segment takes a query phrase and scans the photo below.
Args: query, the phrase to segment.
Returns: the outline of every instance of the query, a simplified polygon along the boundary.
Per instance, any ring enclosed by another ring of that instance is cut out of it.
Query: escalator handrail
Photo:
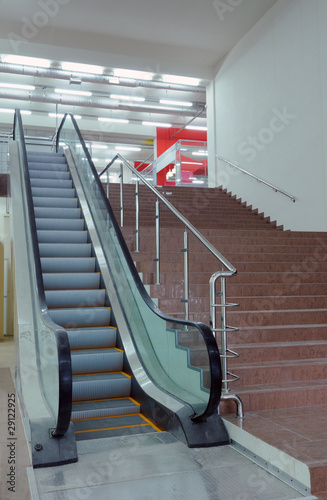
[[[63,118],[58,130],[57,136],[56,151],[58,151],[60,136],[61,131],[67,117],[70,116],[72,122],[84,152],[92,170],[95,181],[102,196],[107,211],[114,226],[121,249],[138,290],[143,300],[152,311],[161,318],[166,321],[195,327],[200,331],[207,348],[210,367],[210,375],[211,379],[209,400],[206,408],[203,413],[193,415],[191,420],[200,421],[205,419],[216,413],[220,400],[222,381],[222,374],[219,350],[215,339],[210,328],[205,324],[201,322],[196,322],[178,319],[168,316],[159,309],[148,294],[137,271],[132,258],[113,211],[110,203],[106,195],[101,181],[84,140],[74,117],[71,113],[66,113]]]
[[[66,433],[70,425],[72,402],[72,378],[71,359],[69,342],[67,333],[65,329],[54,323],[50,316],[47,305],[45,296],[40,256],[38,243],[34,209],[25,142],[24,137],[22,120],[20,112],[17,108],[15,111],[13,134],[14,141],[17,133],[16,126],[18,126],[20,136],[22,140],[23,168],[25,182],[28,210],[27,214],[31,230],[31,238],[34,257],[34,266],[36,286],[36,292],[38,297],[40,312],[43,321],[48,328],[54,331],[57,346],[58,362],[59,392],[59,400],[56,427],[52,432],[52,437],[63,437]]]

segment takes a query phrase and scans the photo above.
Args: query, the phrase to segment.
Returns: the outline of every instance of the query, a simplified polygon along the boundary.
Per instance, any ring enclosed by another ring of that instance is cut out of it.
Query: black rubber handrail
[[[31,230],[31,236],[34,258],[34,267],[36,283],[36,290],[38,298],[40,312],[43,321],[47,327],[54,331],[57,345],[58,361],[59,393],[59,399],[57,420],[56,427],[52,432],[52,436],[59,438],[65,435],[70,425],[72,405],[72,373],[70,347],[67,333],[65,329],[54,323],[50,316],[47,305],[45,295],[42,274],[41,263],[37,238],[37,233],[32,195],[23,128],[21,115],[19,110],[15,110],[14,126],[13,131],[13,139],[15,140],[18,134],[20,137],[22,148],[22,160],[25,183],[28,213],[27,214]],[[19,128],[17,133],[16,126]]]
[[[96,183],[116,232],[118,240],[128,266],[138,290],[142,298],[149,308],[157,315],[165,321],[194,327],[199,330],[203,338],[207,348],[209,359],[211,380],[210,381],[210,394],[208,403],[204,412],[200,414],[196,414],[192,416],[192,421],[201,421],[216,413],[220,401],[222,382],[222,374],[219,350],[216,341],[210,328],[203,323],[182,320],[168,316],[159,309],[147,293],[138,273],[113,211],[110,203],[105,193],[103,186],[75,119],[72,114],[66,113],[58,129],[56,144],[56,151],[58,151],[60,133],[67,117],[70,116],[81,145],[92,170],[94,177]]]

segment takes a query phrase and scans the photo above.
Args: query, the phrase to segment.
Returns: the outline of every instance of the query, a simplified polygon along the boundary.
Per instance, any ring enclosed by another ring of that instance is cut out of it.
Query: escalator
[[[11,146],[11,171],[13,227],[13,245],[16,269],[17,320],[16,332],[18,368],[17,384],[27,433],[30,439],[34,468],[77,461],[76,441],[152,432],[168,431],[191,447],[215,446],[229,444],[229,438],[217,411],[221,388],[221,374],[219,352],[210,329],[204,324],[178,320],[164,315],[155,305],[147,294],[137,273],[78,127],[72,115],[66,115],[57,133],[57,153],[40,153],[26,150],[20,112],[15,111],[14,140]],[[202,369],[190,365],[190,350],[178,344],[180,334],[202,339],[205,352]],[[22,279],[29,294],[22,290]]]

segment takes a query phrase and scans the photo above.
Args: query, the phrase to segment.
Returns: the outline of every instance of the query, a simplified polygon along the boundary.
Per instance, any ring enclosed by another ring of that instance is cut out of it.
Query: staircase
[[[73,406],[72,417],[77,440],[108,437],[119,435],[159,431],[140,411],[140,405],[131,395],[132,376],[125,371],[126,363],[112,315],[107,292],[104,288],[101,276],[79,203],[64,156],[59,154],[44,154],[29,152],[27,156],[36,222],[38,241],[46,300],[52,320],[66,329],[70,341],[73,377]]]
[[[239,271],[227,284],[228,301],[238,303],[240,307],[228,309],[228,324],[240,328],[237,332],[229,334],[229,347],[239,353],[239,358],[230,360],[229,368],[241,378],[230,387],[242,398],[245,412],[278,408],[288,408],[327,404],[327,295],[326,291],[327,275],[326,251],[327,247],[327,234],[285,231],[280,227],[221,189],[211,189],[179,187],[160,188],[162,193]],[[145,284],[149,284],[151,297],[158,297],[159,308],[164,312],[183,318],[183,303],[176,299],[183,300],[183,227],[165,207],[161,208],[161,266],[160,285],[155,284],[155,259],[154,196],[140,186],[140,253],[133,252],[135,245],[134,187],[127,184],[124,188],[124,223],[123,232]],[[209,323],[209,279],[212,273],[220,269],[216,260],[194,239],[190,237],[190,319]],[[120,213],[119,185],[110,185],[110,201],[118,217]],[[192,363],[201,366],[201,350],[195,345],[190,346],[186,337],[185,344],[192,348]],[[222,406],[222,413],[235,413],[235,404],[225,402]]]

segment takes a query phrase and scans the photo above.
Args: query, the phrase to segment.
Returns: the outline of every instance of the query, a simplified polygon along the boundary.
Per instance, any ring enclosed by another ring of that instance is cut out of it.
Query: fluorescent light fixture
[[[92,144],[92,149],[108,149],[108,146],[99,144]]]
[[[172,83],[184,85],[198,86],[200,84],[200,80],[196,78],[179,76],[173,75],[162,75],[162,80],[167,83]]]
[[[193,152],[192,155],[197,156],[206,156],[209,154],[206,152]]]
[[[111,94],[110,97],[111,99],[124,100],[132,100],[140,102],[144,102],[145,100],[145,98],[143,97],[133,96],[121,95]]]
[[[114,84],[119,84],[120,82],[119,78],[115,77],[109,77],[109,83]]]
[[[60,89],[56,88],[54,91],[59,94],[65,94],[83,96],[92,96],[92,92],[86,91],[80,91],[69,89]]]
[[[30,115],[33,113],[31,111],[27,110],[21,110],[21,114],[24,115]]]
[[[182,161],[183,166],[184,165],[186,164],[193,165],[201,165],[202,167],[203,163],[201,162],[202,163],[198,162],[192,162]]]
[[[198,180],[192,180],[192,183],[200,184],[204,184],[204,181]]]
[[[125,124],[129,123],[129,120],[125,119],[111,118],[101,118],[101,117],[97,120],[104,122],[109,122]]]
[[[48,113],[48,115],[49,117],[62,118],[64,117],[64,113],[57,113],[59,114],[53,113]],[[75,119],[80,119],[83,118],[79,115],[73,115]]]
[[[113,70],[114,74],[114,76],[118,77],[122,77],[135,79],[146,80],[152,80],[153,78],[153,73],[148,72],[131,70],[125,69],[118,69],[118,68]]]
[[[149,126],[162,127],[166,128],[170,128],[173,126],[170,123],[156,122],[143,121],[142,124],[142,125]]]
[[[160,99],[160,103],[163,104],[171,105],[176,106],[185,106],[189,107],[194,105],[193,104],[192,102],[184,101],[178,101],[172,100]]]
[[[95,162],[101,161],[97,158],[93,158],[92,156],[92,161]]]
[[[12,55],[2,55],[2,62],[29,66],[33,66],[46,68],[50,67],[50,61],[45,59],[29,57],[24,56]]]
[[[22,90],[35,90],[35,86],[29,85],[14,84],[8,83],[0,83],[0,87],[3,88],[10,88]]]
[[[194,126],[191,125],[184,127],[189,130],[194,130],[207,131],[207,127],[203,126]]]
[[[93,74],[99,74],[99,75],[103,74],[103,68],[99,66],[93,65],[76,63],[68,62],[62,62],[61,65],[62,69],[73,72],[79,72]]]
[[[137,147],[121,146],[116,146],[115,148],[116,150],[125,151],[141,151],[141,148]]]

